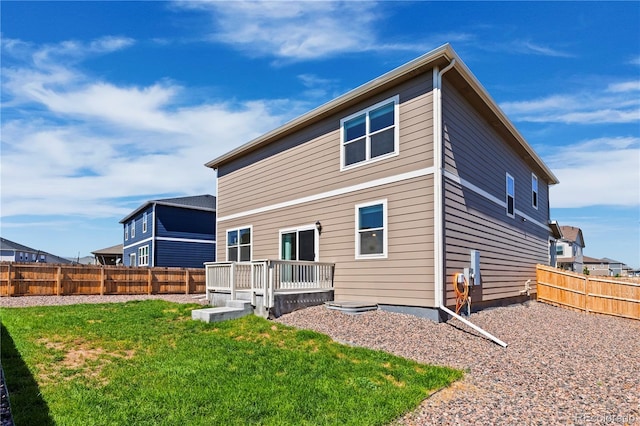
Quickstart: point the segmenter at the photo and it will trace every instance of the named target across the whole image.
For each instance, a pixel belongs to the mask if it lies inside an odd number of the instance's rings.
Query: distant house
[[[94,263],[100,265],[115,265],[122,264],[123,256],[123,244],[120,244],[113,246],[91,252],[94,257]]]
[[[475,279],[471,294],[476,307],[522,299],[527,285],[536,280],[536,263],[548,264],[554,233],[550,226],[548,187],[559,182],[451,47],[444,45],[323,105],[205,164],[217,171],[218,221],[218,260],[240,262],[270,259],[279,262],[329,262],[335,264],[334,286],[336,302],[372,303],[384,308],[433,317],[441,306],[456,306],[452,278],[467,268],[475,268]]]
[[[72,264],[73,262],[64,258],[17,243],[0,237],[0,261],[11,262],[38,263]]]
[[[128,266],[138,266],[189,267],[204,268],[203,263],[215,260],[216,241],[215,237],[216,221],[216,198],[210,194],[184,197],[153,200],[146,202],[120,221],[123,226],[123,265]]]
[[[561,226],[562,238],[555,243],[556,251],[557,267],[561,269],[582,273],[584,265],[583,258],[583,251],[585,244],[581,229],[573,226]]]
[[[631,268],[622,262],[611,259],[605,257],[600,259],[583,256],[584,265],[591,275],[602,276],[633,276],[633,268]]]

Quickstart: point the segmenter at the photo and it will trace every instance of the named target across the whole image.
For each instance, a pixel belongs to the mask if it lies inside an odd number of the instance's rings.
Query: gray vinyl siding
[[[221,165],[218,171],[218,213],[220,217],[290,200],[419,169],[433,166],[432,105],[431,98],[432,78],[429,72],[350,107],[342,110],[298,132],[283,138],[228,164]],[[359,166],[346,171],[340,171],[340,119],[399,94],[399,155],[370,164]]]
[[[279,259],[279,233],[281,229],[311,225],[318,221],[322,223],[322,233],[319,239],[319,262],[335,262],[335,299],[345,301],[357,301],[414,306],[434,306],[433,281],[433,175],[428,175],[382,186],[258,214],[218,222],[218,243],[217,259],[226,260],[226,230],[252,225],[252,259]],[[388,225],[388,258],[382,259],[355,260],[355,205],[387,199]]]
[[[481,286],[473,291],[472,300],[479,302],[520,295],[528,279],[535,283],[536,275],[535,264],[548,262],[548,244],[549,230],[523,219],[518,211],[542,224],[548,223],[548,183],[538,174],[538,210],[532,208],[531,193],[531,178],[532,168],[496,133],[482,116],[450,85],[445,81],[443,85],[443,108],[444,166],[446,170],[469,182],[501,201],[505,201],[506,172],[515,178],[515,219],[507,216],[505,207],[445,177],[444,182],[444,209],[446,305],[455,304],[452,281],[453,275],[469,265],[469,253],[471,249],[479,250],[482,281]]]

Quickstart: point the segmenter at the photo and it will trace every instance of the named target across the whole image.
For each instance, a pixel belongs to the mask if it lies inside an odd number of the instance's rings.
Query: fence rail
[[[0,296],[59,295],[104,295],[169,294],[196,294],[205,292],[205,269],[165,268],[137,268],[99,265],[66,265],[1,263],[0,268]]]
[[[599,313],[640,320],[640,282],[635,282],[628,280],[619,280],[609,277],[589,276],[566,271],[543,265],[537,265],[537,299],[541,301],[587,312]]]

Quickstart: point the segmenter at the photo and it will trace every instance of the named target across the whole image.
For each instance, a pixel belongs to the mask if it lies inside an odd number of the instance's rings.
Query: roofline
[[[544,172],[551,185],[559,183],[558,179],[528,143],[474,75],[462,61],[450,44],[447,43],[439,47],[336,98],[288,122],[283,125],[228,152],[206,163],[206,167],[216,169],[221,165],[236,158],[256,148],[267,144],[281,136],[308,124],[318,117],[359,98],[365,94],[440,59],[445,59],[450,62],[455,59],[454,67],[480,97],[524,149]]]
[[[192,210],[196,210],[212,212],[216,212],[216,208],[211,208],[195,206],[190,206],[182,204],[176,203],[165,202],[161,200],[151,200],[143,204],[131,213],[119,221],[122,225],[132,217],[136,215],[141,211],[151,205],[158,205],[183,208]]]

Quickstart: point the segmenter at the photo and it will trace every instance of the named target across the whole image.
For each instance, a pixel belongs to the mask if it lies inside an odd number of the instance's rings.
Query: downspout
[[[433,128],[434,146],[433,150],[434,154],[434,261],[434,289],[436,309],[444,305],[444,293],[443,284],[444,280],[443,263],[443,222],[443,154],[442,117],[442,99],[441,95],[442,75],[451,69],[456,63],[455,57],[446,67],[440,70],[437,66],[433,68]]]
[[[434,144],[434,255],[435,262],[434,267],[434,287],[436,308],[457,319],[503,347],[507,347],[506,343],[494,336],[447,308],[444,299],[444,246],[443,237],[444,233],[443,186],[443,150],[442,117],[442,76],[454,66],[456,61],[454,57],[446,67],[441,70],[435,66],[433,70],[433,122]]]

